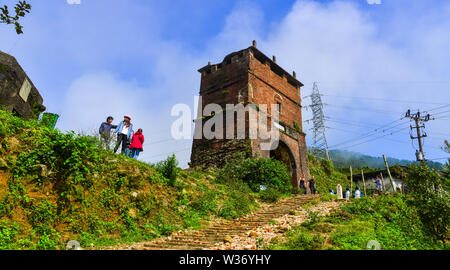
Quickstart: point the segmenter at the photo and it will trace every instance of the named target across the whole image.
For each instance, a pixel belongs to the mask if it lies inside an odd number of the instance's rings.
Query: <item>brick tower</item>
[[[283,162],[287,167],[292,179],[292,187],[298,187],[298,183],[301,176],[309,180],[310,175],[307,160],[307,155],[305,139],[305,134],[302,130],[301,99],[300,88],[304,85],[296,79],[295,71],[292,75],[277,65],[275,56],[271,59],[258,50],[254,41],[252,47],[227,55],[221,63],[217,64],[208,63],[208,65],[198,70],[201,74],[200,95],[202,99],[200,108],[202,112],[206,105],[214,103],[219,105],[225,110],[226,104],[266,104],[270,112],[271,104],[278,104],[279,119],[277,127],[279,131],[279,143],[277,148],[273,150],[261,150],[260,145],[260,139],[251,139],[247,136],[243,139],[208,139],[201,133],[200,137],[194,138],[191,156],[191,167],[199,166],[204,167],[220,167],[237,152],[243,152],[249,155],[259,155],[263,157],[273,157]],[[196,130],[202,126],[208,117],[203,117],[196,119]],[[248,123],[248,117],[246,116],[245,122]]]

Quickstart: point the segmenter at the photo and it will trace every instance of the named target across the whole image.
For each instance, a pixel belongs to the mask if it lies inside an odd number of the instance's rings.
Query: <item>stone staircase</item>
[[[179,233],[175,233],[168,237],[153,240],[149,242],[137,243],[128,248],[139,250],[204,250],[213,249],[216,244],[230,241],[235,236],[243,236],[258,227],[267,224],[272,220],[294,212],[299,209],[305,204],[313,200],[317,196],[307,195],[296,195],[298,196],[288,198],[281,200],[275,204],[269,204],[262,207],[254,213],[235,220],[221,220],[201,229],[201,230]]]

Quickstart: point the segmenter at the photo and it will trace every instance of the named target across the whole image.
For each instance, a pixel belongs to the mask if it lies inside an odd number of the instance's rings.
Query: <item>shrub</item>
[[[280,191],[274,188],[270,187],[260,192],[260,199],[265,202],[268,202],[273,203],[278,201],[283,195]]]
[[[1,220],[0,223],[0,250],[11,249],[12,249],[12,244],[16,241],[16,237],[18,233],[19,226],[14,222],[15,223],[12,223],[6,220]]]
[[[322,249],[325,242],[325,237],[319,234],[314,233],[310,233],[301,227],[297,227],[286,234],[286,241],[281,242],[273,244],[274,245],[268,247],[269,249],[284,250],[317,250]]]
[[[414,199],[410,201],[417,209],[420,218],[426,227],[425,227],[435,238],[444,242],[447,237],[450,220],[450,198],[447,190],[446,189],[446,180],[435,170],[426,166],[424,163],[419,165],[410,165],[405,182],[408,189],[409,193]]]
[[[28,219],[34,228],[40,225],[53,225],[56,221],[57,216],[56,211],[56,205],[53,204],[45,200],[43,200],[38,204],[32,207],[32,210],[28,217]]]
[[[242,154],[240,155],[236,155],[234,159],[228,162],[220,172],[220,178],[227,182],[239,182],[241,181],[247,184],[253,192],[260,192],[261,185],[263,186],[277,190],[282,193],[290,192],[291,187],[290,178],[286,166],[280,161],[273,159],[257,157],[255,158],[244,158]]]
[[[180,172],[178,168],[178,161],[174,153],[173,155],[168,157],[166,160],[158,162],[156,165],[157,170],[166,178],[168,182],[167,182],[170,186],[174,186],[177,178]]]

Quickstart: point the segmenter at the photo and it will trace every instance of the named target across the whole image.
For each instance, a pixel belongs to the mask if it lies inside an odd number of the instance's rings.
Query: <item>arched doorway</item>
[[[291,179],[291,183],[294,189],[295,188],[297,187],[297,173],[295,160],[290,149],[289,148],[284,142],[280,141],[278,146],[275,150],[271,150],[270,153],[270,158],[274,158],[280,161],[286,165],[289,175],[290,173]]]

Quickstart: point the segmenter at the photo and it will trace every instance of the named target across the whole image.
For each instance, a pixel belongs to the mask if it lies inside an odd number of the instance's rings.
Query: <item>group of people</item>
[[[144,138],[143,131],[140,127],[135,133],[131,121],[131,116],[125,115],[123,120],[117,125],[113,125],[112,123],[114,119],[112,116],[107,117],[106,122],[104,122],[100,125],[99,132],[101,140],[108,146],[111,141],[111,130],[114,129],[114,133],[117,134],[117,140],[114,149],[115,154],[121,145],[121,153],[135,159],[137,159],[140,153],[143,152],[143,148]]]
[[[383,187],[381,178],[378,176],[377,176],[374,182],[374,183],[376,187],[376,191],[379,195],[383,191]],[[350,199],[352,196],[352,192],[349,187],[346,187],[346,191],[342,194],[344,199]],[[362,193],[359,187],[356,187],[354,192],[353,193],[353,198],[354,198],[358,199],[362,197]],[[337,193],[333,191],[335,190],[329,189],[329,193],[332,195],[337,195]]]
[[[362,197],[362,193],[359,187],[356,187],[354,192],[353,193],[353,198],[354,198],[358,199]],[[343,198],[348,199],[352,198],[351,197],[351,193],[352,193],[349,187],[347,187],[345,193],[343,193]],[[332,195],[337,195],[336,192],[333,191],[335,190],[329,189],[329,193]]]
[[[311,194],[318,194],[318,192],[315,185],[315,178],[313,175],[312,178],[309,180],[308,181],[309,185],[308,185]],[[303,190],[303,194],[307,194],[307,188],[305,179],[302,175],[299,185],[302,190]]]

